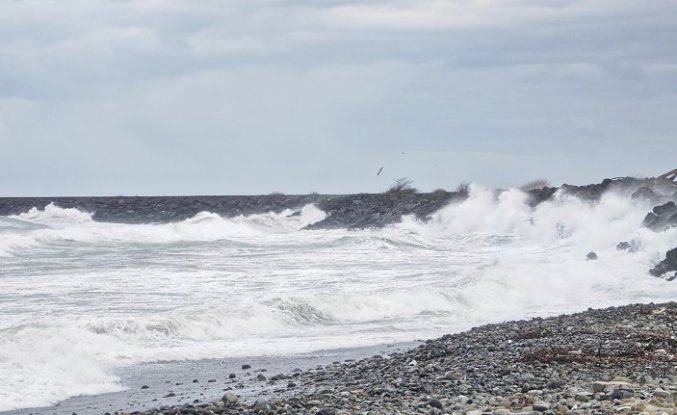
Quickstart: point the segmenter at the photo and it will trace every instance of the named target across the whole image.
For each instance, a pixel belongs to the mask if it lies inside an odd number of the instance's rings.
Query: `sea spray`
[[[641,227],[642,218],[652,206],[620,194],[607,192],[597,202],[589,202],[561,193],[532,208],[527,194],[515,189],[502,192],[472,185],[468,199],[452,203],[424,220],[406,217],[399,223],[380,229],[348,230],[302,230],[309,224],[322,220],[327,215],[312,205],[299,210],[228,218],[204,211],[191,218],[173,223],[119,224],[93,221],[91,213],[54,206],[0,219],[0,284],[0,376],[6,384],[0,391],[0,410],[47,404],[75,395],[117,390],[123,387],[115,376],[116,368],[151,361],[305,352],[331,347],[347,347],[431,337],[483,323],[581,310],[588,307],[677,299],[677,284],[649,276],[646,270],[677,243],[677,230],[657,233]],[[636,252],[617,251],[617,242],[634,240]],[[598,261],[585,261],[586,252],[596,251]]]

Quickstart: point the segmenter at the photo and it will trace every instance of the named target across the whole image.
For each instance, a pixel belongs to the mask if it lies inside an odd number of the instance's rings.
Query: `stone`
[[[247,364],[243,364],[241,367],[243,371],[244,370],[251,369],[251,365]]]
[[[641,245],[640,241],[634,240],[630,240],[632,241],[623,241],[618,243],[616,247],[617,251],[625,251],[630,253],[634,253],[638,251]]]
[[[619,388],[614,390],[611,394],[611,399],[625,399],[630,398],[633,396],[633,392],[630,390]]]
[[[595,252],[591,251],[586,255],[586,259],[589,260],[597,260],[598,258],[597,254]]]
[[[232,379],[236,378],[236,374],[234,373],[230,373],[228,377],[230,378],[228,379]]]
[[[628,382],[620,380],[614,381],[596,381],[592,383],[593,392],[606,392],[610,391],[614,389],[621,389],[632,390],[632,385]]]
[[[256,380],[259,381],[265,381],[267,380],[266,376],[262,375],[264,374],[259,374],[258,376],[257,374]]]
[[[660,388],[656,388],[653,393],[654,395],[655,396],[667,399],[668,398],[670,397],[670,393]]]
[[[252,406],[251,408],[255,411],[265,411],[271,408],[268,402],[261,400],[256,400]]]
[[[665,259],[662,261],[649,271],[650,274],[657,277],[660,277],[672,271],[677,271],[677,247],[666,252]]]
[[[226,392],[221,399],[225,404],[232,405],[238,402],[238,398],[234,393],[230,392]]]
[[[579,393],[575,395],[575,400],[581,402],[586,402],[590,401],[592,397],[592,393]]]
[[[547,403],[543,401],[536,401],[532,406],[533,411],[544,412],[550,409],[550,404]]]
[[[427,405],[432,407],[435,408],[441,409],[443,408],[443,404],[438,400],[434,399],[432,399],[427,402]]]

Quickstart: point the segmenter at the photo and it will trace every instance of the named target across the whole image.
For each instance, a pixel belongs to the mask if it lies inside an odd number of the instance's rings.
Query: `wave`
[[[92,219],[92,214],[72,208],[61,208],[50,203],[43,209],[32,208],[28,212],[8,217],[0,218],[0,234],[0,256],[10,256],[17,251],[40,245],[67,242],[77,242],[91,244],[122,242],[137,243],[154,243],[158,244],[184,242],[242,241],[271,234],[293,232],[325,218],[326,214],[313,205],[307,205],[298,210],[288,209],[279,213],[258,214],[228,218],[209,212],[200,212],[193,217],[180,222],[164,224],[124,224],[97,222]]]
[[[362,346],[431,337],[485,323],[638,302],[665,301],[677,299],[677,284],[649,276],[646,271],[677,243],[677,229],[657,233],[641,227],[642,219],[652,206],[616,193],[606,193],[596,202],[589,202],[561,193],[533,208],[526,194],[516,189],[501,192],[473,184],[468,199],[452,203],[424,220],[404,216],[402,222],[382,229],[361,230],[301,231],[305,226],[323,219],[326,214],[310,204],[301,210],[233,218],[202,212],[185,221],[167,224],[120,224],[95,222],[90,213],[50,206],[0,220],[0,252],[10,255],[0,273],[6,293],[0,314],[0,351],[0,410],[50,404],[73,395],[109,392],[123,389],[115,369],[143,362],[297,353],[336,347]],[[631,240],[636,248],[633,252],[617,251],[617,243]],[[585,261],[589,250],[598,253],[597,261]]]

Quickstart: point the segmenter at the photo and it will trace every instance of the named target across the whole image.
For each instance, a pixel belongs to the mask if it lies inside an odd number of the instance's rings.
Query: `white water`
[[[425,224],[408,217],[399,225],[380,230],[300,231],[305,225],[323,219],[324,213],[309,205],[296,217],[289,212],[226,219],[205,211],[188,220],[175,224],[131,225],[94,222],[88,213],[51,206],[0,220],[0,411],[51,404],[71,396],[116,391],[124,387],[112,373],[115,368],[148,361],[282,354],[428,338],[485,323],[638,302],[677,300],[677,284],[649,276],[647,270],[677,243],[677,230],[656,234],[639,226],[651,206],[609,193],[596,205],[563,196],[532,209],[525,204],[526,196],[516,189],[499,194],[474,186],[469,200],[441,209]],[[641,246],[636,253],[616,252],[617,242],[634,240]],[[585,261],[588,251],[598,252],[599,261]]]

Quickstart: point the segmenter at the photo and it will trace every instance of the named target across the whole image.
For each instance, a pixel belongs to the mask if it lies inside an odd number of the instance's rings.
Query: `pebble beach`
[[[375,356],[357,361],[336,361],[304,371],[274,374],[250,372],[248,380],[233,381],[233,387],[226,388],[222,399],[215,402],[165,406],[144,412],[143,415],[205,414],[313,414],[318,415],[435,414],[500,415],[521,414],[676,414],[677,408],[677,302],[660,304],[634,305],[587,311],[576,314],[488,325],[427,341],[419,347],[403,352]],[[265,382],[269,387],[261,396],[241,397],[237,389]]]

